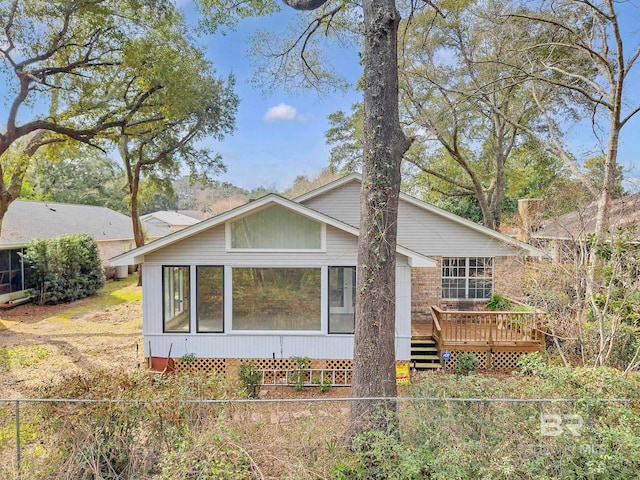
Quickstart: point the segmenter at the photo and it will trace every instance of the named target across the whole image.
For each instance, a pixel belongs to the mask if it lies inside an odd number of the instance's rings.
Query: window
[[[354,333],[355,325],[356,274],[356,267],[329,267],[328,271],[329,283],[329,333],[345,333],[349,334]]]
[[[28,273],[29,269],[28,265],[23,266],[22,256],[23,254],[23,249],[0,250],[0,294],[6,294],[21,291],[27,288],[33,287],[33,281],[29,284],[25,285],[24,280]]]
[[[493,258],[487,257],[453,257],[442,259],[442,299],[486,299],[490,297],[492,292],[493,262]]]
[[[165,332],[190,332],[190,320],[189,297],[190,293],[189,284],[190,267],[182,266],[165,266],[163,269],[163,319]]]
[[[233,268],[232,273],[232,324],[234,330],[270,330],[319,331],[321,327],[321,268]]]
[[[321,250],[323,246],[323,224],[280,206],[271,206],[230,223],[228,227],[230,229],[229,248],[234,249],[279,250]]]
[[[199,266],[196,268],[197,286],[197,305],[196,312],[197,332],[216,333],[220,333],[224,332],[224,270],[222,266]]]

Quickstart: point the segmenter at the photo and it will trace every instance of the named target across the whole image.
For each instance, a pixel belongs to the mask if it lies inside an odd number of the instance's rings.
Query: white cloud
[[[311,114],[307,113],[303,114],[298,114],[296,108],[290,105],[281,102],[279,105],[269,108],[263,117],[263,120],[267,122],[286,121],[295,121],[301,123],[308,121],[311,117]]]

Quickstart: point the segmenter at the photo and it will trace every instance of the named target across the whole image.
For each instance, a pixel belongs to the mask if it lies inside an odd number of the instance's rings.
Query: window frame
[[[225,334],[226,306],[226,284],[225,269],[224,265],[195,265],[195,280],[196,284],[195,293],[195,318],[196,326],[195,333],[200,334]],[[198,274],[199,270],[205,268],[217,268],[221,270],[222,274],[222,325],[221,330],[212,331],[206,330],[200,330],[200,312],[199,307],[200,301],[199,278]]]
[[[228,252],[237,252],[241,253],[246,252],[277,253],[326,253],[326,223],[293,210],[288,209],[279,204],[275,205],[269,204],[259,209],[248,212],[245,214],[226,221],[225,224],[225,250]],[[244,218],[255,214],[274,206],[288,210],[295,214],[303,217],[320,224],[320,247],[311,249],[295,248],[243,248],[233,247],[232,242],[232,224]]]
[[[355,331],[355,305],[357,290],[357,284],[356,267],[352,265],[350,266],[341,266],[328,266],[327,269],[327,333],[330,335],[354,335]],[[344,272],[345,269],[352,269],[353,272],[351,290],[350,288],[352,298],[351,298],[353,305],[353,322],[354,320],[353,332],[338,331],[332,332],[331,327],[331,317],[332,313],[331,296],[331,269],[340,269]],[[343,306],[337,308],[344,308],[345,301],[343,295]],[[344,284],[344,273],[343,275],[343,286]]]
[[[163,333],[182,334],[187,334],[191,333],[191,316],[192,312],[191,297],[192,293],[191,278],[191,265],[162,265],[162,282],[161,286],[162,290],[162,329]],[[186,269],[186,275],[182,278],[186,278],[188,283],[185,297],[188,302],[187,320],[188,320],[187,324],[188,328],[185,330],[168,330],[166,324],[167,320],[166,315],[166,292],[165,287],[166,273],[169,268],[182,268]]]
[[[474,256],[468,257],[442,257],[441,267],[440,271],[441,275],[440,283],[441,289],[441,296],[442,300],[487,301],[494,292],[494,285],[495,257]],[[488,280],[492,283],[488,297],[481,297],[469,298],[471,280]],[[464,280],[464,297],[453,297],[444,295],[445,290],[444,283],[444,279],[455,280]],[[484,266],[485,270],[490,269],[490,275],[479,277],[470,275],[471,270],[478,267],[470,267],[471,259],[483,259],[485,262],[490,261],[490,267]],[[445,268],[451,269],[453,268],[458,269],[463,268],[459,265],[453,266],[449,265],[445,266],[445,260],[464,260],[464,266],[465,276],[444,276]]]
[[[325,326],[323,315],[323,303],[327,297],[324,288],[325,281],[323,281],[325,268],[318,265],[296,266],[272,265],[259,265],[229,265],[229,277],[232,277],[228,287],[229,296],[228,303],[230,315],[228,332],[237,335],[303,335],[307,336],[326,335]],[[239,269],[246,269],[301,270],[317,270],[320,274],[319,283],[320,295],[318,299],[319,305],[319,319],[318,328],[312,330],[290,329],[238,329],[234,327],[235,318],[233,305],[235,300],[234,295],[234,285],[235,287],[234,272]]]

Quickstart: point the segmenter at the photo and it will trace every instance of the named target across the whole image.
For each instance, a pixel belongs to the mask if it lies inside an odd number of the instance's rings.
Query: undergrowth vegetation
[[[640,469],[640,379],[638,374],[623,375],[614,369],[549,367],[541,355],[525,357],[519,374],[498,376],[427,374],[422,382],[409,388],[398,401],[400,416],[399,429],[362,435],[350,441],[346,437],[349,403],[328,398],[317,401],[286,402],[276,399],[237,403],[201,402],[197,400],[238,398],[242,386],[215,375],[182,375],[162,376],[145,372],[122,374],[98,372],[69,378],[40,392],[42,397],[80,399],[84,401],[21,404],[22,478],[57,479],[254,479],[267,478],[326,479],[632,479]],[[0,404],[0,478],[16,478],[13,403]],[[117,399],[109,403],[89,399]]]

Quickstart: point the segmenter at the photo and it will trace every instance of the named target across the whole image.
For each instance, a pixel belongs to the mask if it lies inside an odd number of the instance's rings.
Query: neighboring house
[[[134,247],[131,218],[105,207],[47,202],[17,200],[12,202],[4,218],[0,239],[0,302],[6,302],[23,295],[25,287],[25,272],[21,259],[21,255],[28,243],[35,239],[53,238],[65,234],[90,234],[97,243],[101,260],[106,269],[112,270],[108,259]],[[160,236],[161,232],[154,231],[155,236]]]
[[[175,211],[158,211],[153,213],[147,214],[140,217],[140,221],[142,222],[143,230],[150,230],[162,232],[162,236],[181,230],[197,223],[201,220]]]
[[[597,208],[597,202],[592,202],[583,209],[574,211],[560,216],[538,221],[541,204],[541,200],[525,200],[520,209],[520,213],[526,226],[522,237],[530,243],[545,249],[549,252],[549,256],[557,260],[575,257],[576,250],[584,246],[587,236],[595,232]],[[617,229],[638,226],[640,222],[640,193],[617,198],[611,202],[609,216],[610,234],[615,236]],[[640,241],[640,229],[636,229],[634,236],[636,241]]]
[[[114,258],[113,266],[143,263],[143,331],[146,357],[179,357],[193,353],[206,369],[232,371],[244,359],[254,359],[262,369],[292,367],[289,357],[311,357],[313,368],[349,368],[353,352],[354,308],[357,293],[355,277],[358,243],[360,176],[353,174],[292,200],[271,194]],[[410,360],[413,328],[431,323],[430,305],[477,309],[481,308],[492,293],[508,286],[523,258],[542,253],[534,248],[402,193],[399,208],[396,260],[396,356],[398,360]]]

